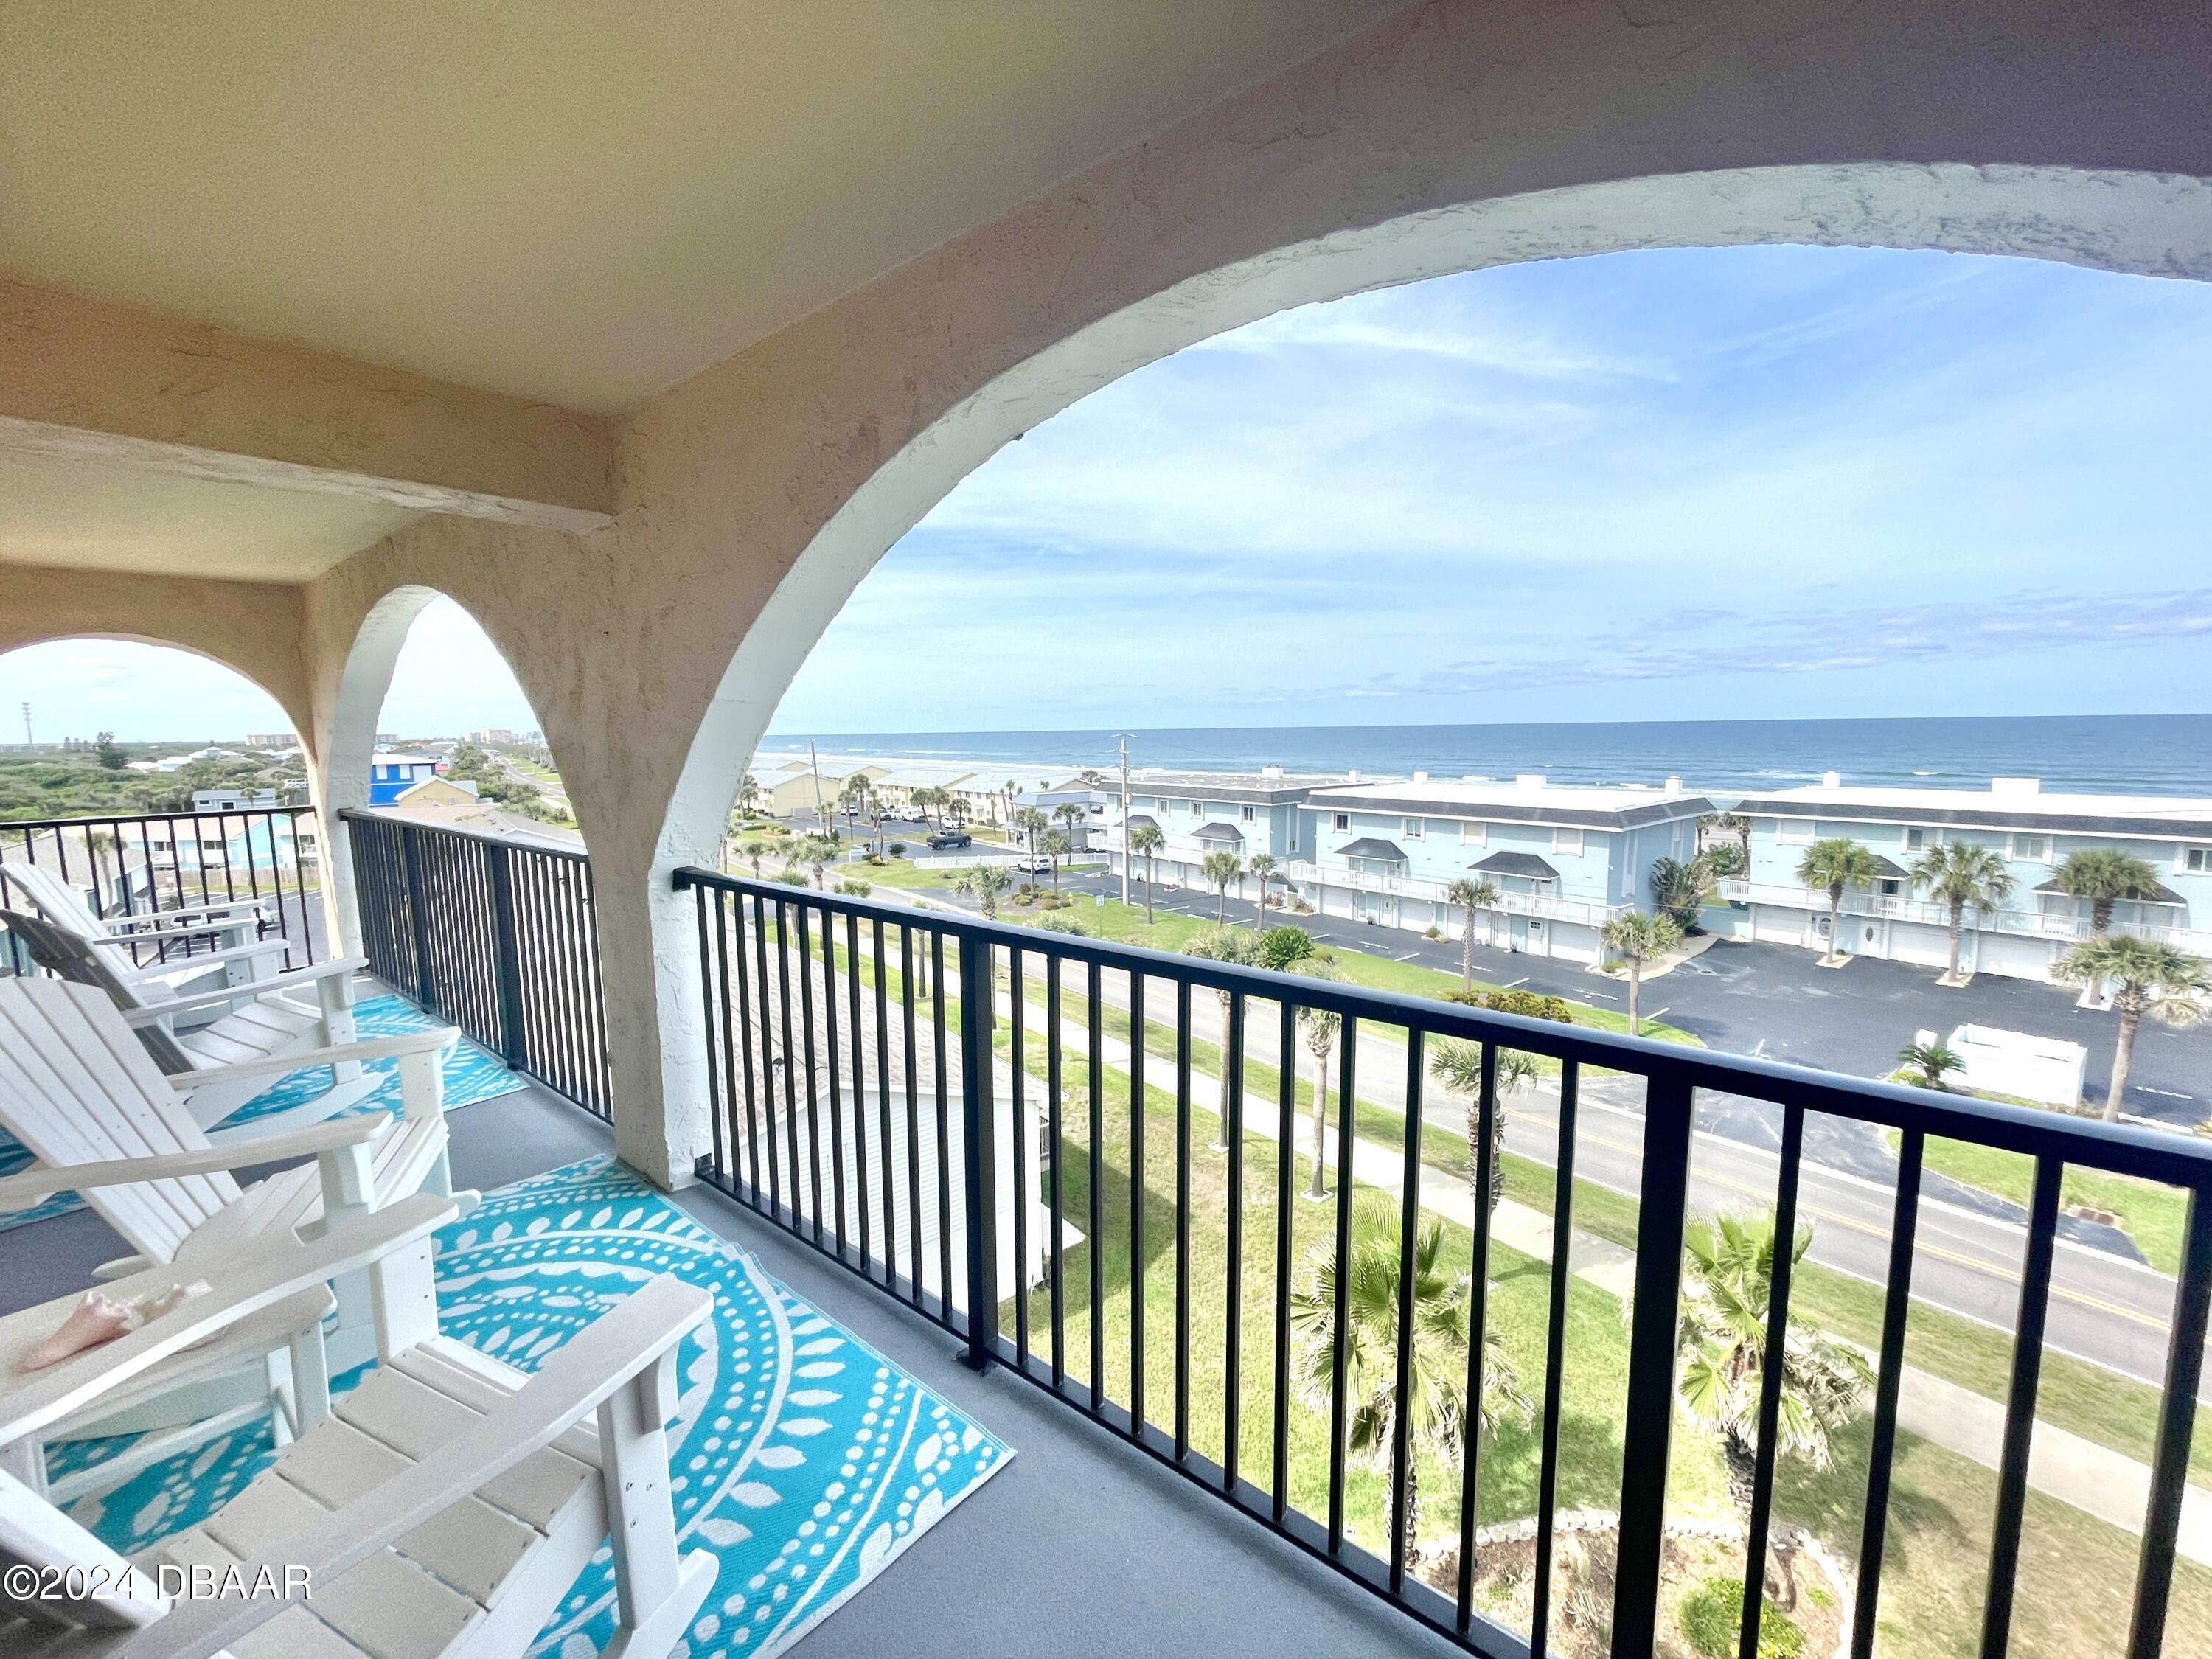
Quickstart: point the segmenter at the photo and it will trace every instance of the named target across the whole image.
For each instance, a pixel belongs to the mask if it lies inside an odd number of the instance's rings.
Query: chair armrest
[[[242,1583],[251,1586],[264,1560],[277,1569],[306,1567],[311,1583],[329,1581],[455,1504],[553,1441],[649,1367],[712,1312],[709,1291],[664,1274],[638,1290],[553,1354],[517,1393],[436,1449],[436,1455],[410,1466],[241,1567]],[[112,1659],[209,1659],[285,1607],[281,1597],[204,1600],[177,1604],[167,1615],[125,1638],[112,1651]]]
[[[338,975],[350,975],[368,966],[365,957],[349,957],[284,972],[241,986],[215,988],[204,992],[165,999],[156,1006],[125,1011],[125,1021],[135,1027],[153,1024],[176,1013],[236,1002],[249,997],[258,998]],[[185,959],[188,962],[211,960],[204,955]]]
[[[40,1164],[0,1180],[0,1212],[23,1208],[52,1193],[215,1173],[325,1153],[343,1147],[375,1143],[393,1127],[391,1115],[378,1112],[331,1121],[288,1134],[209,1146],[182,1152],[57,1166]]]
[[[447,1027],[370,1039],[322,1048],[297,1051],[270,1058],[186,1072],[169,1078],[172,1085],[183,1093],[212,1084],[268,1076],[280,1076],[301,1069],[350,1060],[374,1060],[425,1052],[441,1052],[458,1041],[461,1034],[457,1027]]]
[[[263,955],[280,954],[288,948],[288,941],[282,936],[210,951],[197,951],[186,956],[153,964],[139,970],[141,978]],[[128,949],[160,943],[153,935],[131,937],[103,937],[86,942],[98,948]]]
[[[141,915],[114,915],[101,919],[100,925],[112,933],[131,932],[142,937],[162,932],[213,932],[252,925],[260,919],[260,901],[249,900],[221,902],[203,908],[186,908]]]
[[[162,1291],[179,1282],[207,1281],[210,1290],[122,1337],[28,1376],[0,1375],[0,1445],[6,1445],[80,1410],[153,1365],[292,1294],[373,1263],[396,1250],[413,1246],[458,1218],[454,1200],[425,1193],[403,1200],[290,1249],[271,1249],[267,1239],[246,1239],[193,1261],[187,1269],[162,1263],[112,1284],[112,1293],[125,1297]]]

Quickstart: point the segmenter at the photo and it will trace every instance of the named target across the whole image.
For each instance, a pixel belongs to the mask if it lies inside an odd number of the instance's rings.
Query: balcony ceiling
[[[751,0],[550,0],[524,7],[241,0],[122,9],[87,3],[11,8],[0,39],[0,270],[14,278],[592,413],[621,410],[1178,118],[1305,57],[1394,8],[1398,0],[1119,0],[1109,4],[872,0],[815,7]]]

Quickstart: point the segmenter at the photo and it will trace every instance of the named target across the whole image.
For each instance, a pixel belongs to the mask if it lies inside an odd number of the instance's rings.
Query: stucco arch
[[[2212,181],[2172,175],[2014,167],[1852,163],[1676,174],[1577,186],[1433,210],[1279,249],[1177,283],[1073,331],[993,376],[912,434],[832,513],[776,584],[737,647],[702,720],[662,824],[656,860],[674,866],[715,843],[744,764],[805,657],[875,562],[951,489],[1004,444],[1110,381],[1184,347],[1290,307],[1438,276],[1510,264],[1647,248],[1790,243],[2018,255],[2165,279],[2212,280]]]

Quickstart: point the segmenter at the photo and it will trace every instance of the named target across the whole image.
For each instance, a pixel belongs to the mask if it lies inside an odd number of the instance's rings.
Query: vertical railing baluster
[[[401,825],[398,829],[404,865],[416,975],[416,988],[418,1003],[427,1012],[435,1014],[438,1011],[430,949],[426,887],[423,878],[418,834],[411,826]]]
[[[1224,1036],[1223,1097],[1219,1103],[1226,1153],[1226,1272],[1224,1343],[1224,1411],[1223,1491],[1234,1494],[1239,1477],[1241,1422],[1243,1154],[1243,1104],[1247,1006],[1245,994],[1242,990],[1231,994]]]
[[[1757,1659],[1763,1610],[1764,1566],[1770,1527],[1782,1385],[1786,1367],[1790,1297],[1795,1260],[1796,1221],[1804,1136],[1804,1109],[1795,1103],[1785,1106],[1774,1215],[1774,1249],[1768,1289],[1766,1340],[1763,1358],[1752,1501],[1746,1534],[1746,1572],[1740,1633],[1740,1659]]]
[[[737,1041],[736,1055],[742,1067],[746,1150],[744,1160],[732,1158],[732,1182],[746,1178],[736,1165],[741,1161],[749,1173],[753,1204],[759,1205],[762,1192],[760,1152],[762,1133],[754,1055],[752,1002],[745,947],[746,897],[739,892],[726,915],[718,911],[718,948],[723,954],[723,975],[726,984],[730,975],[729,959],[734,956],[736,994],[734,1012],[727,997],[721,1010],[725,1052],[731,1052],[733,1027]],[[730,951],[730,936],[734,929],[735,950]],[[732,1129],[733,1146],[736,1133],[734,1118]]]
[[[964,1153],[963,1182],[967,1277],[966,1309],[967,1364],[982,1371],[998,1357],[999,1321],[998,1303],[996,1136],[991,1028],[994,1000],[992,948],[986,939],[964,932],[960,939],[962,1098]]]
[[[518,936],[509,849],[501,845],[486,846],[492,915],[501,1054],[511,1069],[526,1066]]]
[[[1498,1049],[1494,1042],[1485,1040],[1480,1050],[1474,1154],[1476,1175],[1470,1258],[1468,1360],[1462,1407],[1465,1419],[1479,1426],[1478,1431],[1462,1437],[1458,1566],[1455,1611],[1455,1628],[1464,1637],[1471,1624],[1478,1548],[1481,1437],[1479,1431],[1486,1382],[1488,1267],[1492,1214],[1487,1200],[1493,1182]],[[1554,1253],[1564,1254],[1564,1246],[1554,1234]]]
[[[1875,1642],[1909,1312],[1925,1135],[1916,1127],[1901,1131],[1878,1373],[1869,1444],[1868,1486],[1864,1509],[1851,1644],[1852,1659],[1871,1659]]]
[[[1327,1514],[1327,1548],[1331,1556],[1340,1553],[1345,1539],[1345,1498],[1349,1405],[1346,1385],[1349,1355],[1349,1291],[1353,1188],[1352,1168],[1355,1139],[1358,1019],[1346,1012],[1340,1019],[1337,1143],[1337,1182],[1334,1250],[1334,1295],[1331,1316],[1329,1434]]]
[[[868,1189],[871,1170],[868,1143],[868,1116],[866,1108],[865,1037],[858,913],[846,913],[846,955],[852,1103],[854,1207],[857,1216],[860,1263],[865,1275],[872,1257],[872,1218]]]
[[[1624,1446],[1635,1449],[1624,1459],[1612,1644],[1614,1659],[1647,1659],[1656,1627],[1674,1382],[1692,1115],[1692,1087],[1678,1074],[1656,1073],[1647,1082]]]
[[[1017,1281],[1013,1288],[1016,1364],[1026,1370],[1029,1355],[1028,1328],[1028,1291],[1030,1285],[1027,1215],[1034,1188],[1028,1177],[1027,1150],[1029,1118],[1027,1087],[1025,981],[1024,952],[1018,945],[1007,948],[1010,995],[1009,1050],[1012,1098],[1009,1106],[1011,1168],[1003,1176],[1012,1189],[1012,1261]]]
[[[939,1316],[949,1326],[952,1322],[951,1188],[950,1163],[950,1116],[944,938],[942,930],[933,930],[930,937],[933,999],[937,1172],[939,1202],[937,1214],[939,1261]],[[962,1001],[963,1010],[974,990],[963,979]]]
[[[2046,1153],[2037,1159],[2015,1329],[2015,1344],[2002,1445],[1989,1576],[1984,1610],[1982,1650],[1984,1659],[2002,1659],[2008,1648],[2039,1375],[2063,1165],[2061,1158]]]
[[[2193,1431],[2212,1300],[2212,1196],[2199,1188],[2190,1194],[2154,1451],[2128,1652],[2130,1659],[2158,1659],[2163,1644],[2182,1511],[2186,1494]]]
[[[1103,1000],[1102,968],[1096,960],[1087,963],[1086,1019],[1088,1115],[1088,1170],[1087,1204],[1089,1297],[1088,1319],[1090,1408],[1094,1414],[1102,1411],[1105,1394],[1104,1382],[1103,1258],[1102,1209],[1103,1115]]]
[[[719,1007],[727,1010],[727,987],[714,972],[715,959],[709,932],[708,891],[703,886],[693,889],[702,980],[703,1031],[708,1076],[708,1096],[714,1174],[719,1178],[728,1178],[729,1164],[723,1130],[723,1117],[729,1101],[724,1088],[724,1067],[718,1062],[717,1046],[714,1039]],[[714,894],[714,906],[719,913],[721,895]]]
[[[812,1240],[818,1249],[823,1243],[824,1214],[822,1188],[823,1138],[821,1133],[810,919],[811,904],[802,899],[791,906],[796,919],[795,948],[800,987],[801,1040],[806,1105],[806,1188],[811,1210]],[[834,988],[825,988],[825,998],[834,1008]],[[794,1176],[794,1195],[799,1188]]]
[[[1189,1450],[1189,1345],[1191,1327],[1190,1281],[1192,1176],[1191,1023],[1192,1002],[1190,981],[1179,976],[1176,981],[1176,1022],[1175,1135],[1176,1188],[1173,1422],[1175,1460],[1180,1464]]]
[[[842,1102],[842,1060],[837,1024],[838,979],[836,958],[836,916],[824,902],[820,908],[823,982],[822,998],[824,1024],[823,1060],[827,1068],[830,1116],[830,1144],[836,1253],[840,1262],[848,1260],[848,1207],[845,1182],[846,1151]],[[814,1157],[819,1164],[822,1147],[817,1140]],[[814,1061],[810,1052],[810,1072]]]
[[[789,1054],[789,1024],[787,986],[782,997],[782,1045],[779,1051],[775,1040],[777,996],[771,992],[768,970],[769,930],[769,901],[761,895],[754,895],[754,939],[757,967],[758,970],[761,1068],[765,1113],[764,1134],[769,1212],[775,1215],[783,1206],[776,1133],[779,1095],[782,1100],[787,1133],[791,1135],[792,1096],[785,1059]],[[780,930],[777,936],[779,968],[782,960]],[[790,1209],[796,1217],[795,1194]]]
[[[872,919],[871,946],[875,988],[875,1038],[879,1148],[879,1182],[884,1283],[895,1291],[897,1280],[896,1187],[892,1087],[890,1070],[888,983],[890,977],[884,920],[879,916]]]
[[[903,1050],[906,1115],[906,1153],[908,1188],[908,1261],[913,1304],[918,1309],[923,1304],[926,1261],[921,1225],[922,1194],[921,1174],[923,1146],[919,1110],[919,1052],[917,1042],[915,1001],[917,995],[914,956],[914,929],[908,923],[900,923]]]
[[[1049,1234],[1049,1294],[1052,1324],[1050,1361],[1053,1386],[1057,1392],[1066,1382],[1066,1358],[1063,1268],[1064,1206],[1063,1042],[1060,1023],[1064,958],[1047,951],[1046,1010],[1047,1031],[1047,1131]]]
[[[781,1051],[778,1062],[785,1094],[786,1167],[788,1206],[794,1231],[803,1218],[801,1206],[804,1189],[799,1138],[800,1078],[798,1074],[791,995],[791,961],[793,954],[792,903],[781,898],[776,901],[775,949],[780,985]],[[803,963],[805,956],[802,947],[798,953]]]
[[[1571,1267],[1573,1195],[1579,1065],[1572,1059],[1562,1062],[1559,1111],[1546,1349],[1545,1387],[1540,1437],[1530,1646],[1533,1655],[1547,1653],[1557,1498],[1565,1334]],[[1474,1202],[1486,1209],[1490,1202],[1490,1188],[1484,1187],[1474,1194]]]
[[[1129,1346],[1131,1365],[1129,1409],[1133,1432],[1142,1437],[1145,1418],[1145,1263],[1143,1246],[1145,1198],[1145,1082],[1146,1033],[1144,976],[1133,969],[1129,975],[1129,1059],[1130,1168],[1129,1174],[1130,1297]]]
[[[1405,1035],[1407,1058],[1398,1271],[1398,1288],[1389,1483],[1390,1530],[1387,1548],[1389,1592],[1395,1595],[1403,1593],[1411,1529],[1406,1505],[1411,1461],[1418,1454],[1410,1429],[1414,1345],[1416,1335],[1414,1297],[1419,1222],[1419,1197],[1423,1132],[1424,1034],[1419,1028],[1407,1027]],[[1479,1404],[1473,1420],[1480,1421]]]

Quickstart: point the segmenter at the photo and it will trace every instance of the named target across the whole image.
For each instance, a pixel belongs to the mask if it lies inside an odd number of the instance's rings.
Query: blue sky
[[[774,723],[779,732],[2212,710],[2212,516],[2203,435],[2212,429],[2212,288],[1965,256],[1784,247],[1654,252],[1499,268],[1286,312],[1138,371],[1039,427],[977,469],[883,560],[811,655]],[[441,605],[416,624],[383,723],[412,732],[532,723],[495,654],[460,613]],[[173,690],[94,670],[105,724],[126,733],[172,725]],[[76,668],[38,674],[37,697],[82,724]],[[27,696],[23,653],[0,661],[0,708]],[[81,643],[41,648],[78,664],[126,649]]]

